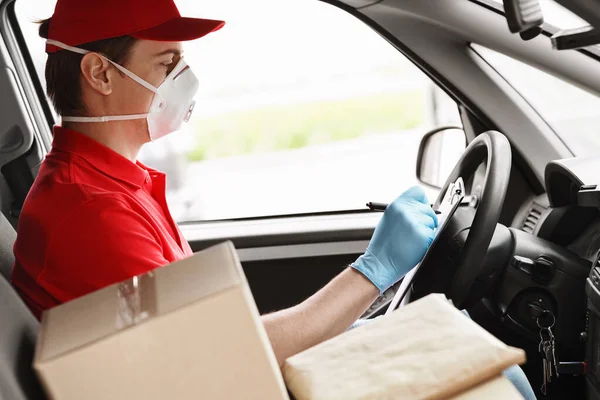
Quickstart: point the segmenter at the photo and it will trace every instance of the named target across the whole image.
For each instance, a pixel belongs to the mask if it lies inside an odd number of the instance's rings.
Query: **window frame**
[[[33,114],[36,137],[41,145],[45,156],[51,147],[52,136],[51,132],[55,122],[51,107],[48,101],[44,90],[34,65],[32,57],[22,32],[16,13],[16,0],[7,0],[0,9],[0,16],[4,21],[0,24],[2,37],[7,37],[14,40],[4,40],[12,59],[21,83],[25,96]]]

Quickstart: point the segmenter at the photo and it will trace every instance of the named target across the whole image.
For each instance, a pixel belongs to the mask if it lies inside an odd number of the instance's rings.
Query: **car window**
[[[180,222],[312,213],[364,209],[366,201],[391,201],[406,188],[417,183],[415,163],[420,140],[428,129],[441,124],[461,124],[456,104],[390,44],[363,23],[341,10],[320,1],[292,0],[283,2],[279,0],[221,0],[215,1],[181,0],[176,2],[183,14],[227,20],[225,28],[200,40],[184,44],[185,56],[201,82],[191,122],[180,131],[145,146],[139,156],[141,161],[168,174],[168,200],[174,217]],[[45,59],[44,45],[31,21],[48,17],[53,12],[50,0],[16,0],[17,14],[38,73],[42,82]]]
[[[554,130],[575,155],[579,156],[596,155],[600,150],[600,136],[597,131],[600,124],[600,97],[529,65],[500,53],[478,45],[472,45],[474,49],[516,89],[536,110]]]

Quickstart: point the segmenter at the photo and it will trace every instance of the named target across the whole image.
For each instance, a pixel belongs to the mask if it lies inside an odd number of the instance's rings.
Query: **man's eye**
[[[168,58],[165,58],[161,61],[160,62],[161,66],[163,66],[167,67],[172,64],[174,60],[173,59],[172,57]]]

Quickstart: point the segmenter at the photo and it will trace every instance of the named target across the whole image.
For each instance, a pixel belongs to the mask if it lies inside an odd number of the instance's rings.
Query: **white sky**
[[[195,71],[201,82],[202,91],[209,96],[228,87],[238,88],[242,86],[257,89],[266,85],[293,84],[308,78],[335,74],[348,75],[390,63],[401,65],[407,63],[395,49],[364,24],[345,12],[327,4],[314,0],[175,0],[182,14],[186,16],[226,20],[227,24],[223,29],[199,40],[186,43],[186,58]],[[27,22],[49,17],[53,12],[55,0],[17,0],[17,13],[37,65],[42,66],[45,60],[43,41],[37,36],[37,25]],[[551,0],[541,0],[546,20],[562,29],[580,26],[586,23]]]
[[[200,80],[200,90],[196,98],[200,106],[195,114],[220,112],[235,108],[248,108],[271,102],[300,101],[305,98],[319,99],[326,95],[348,96],[348,89],[363,93],[365,87],[374,92],[401,83],[380,74],[380,83],[369,80],[373,73],[360,74],[382,66],[392,65],[395,70],[402,70],[403,80],[419,85],[425,84],[425,77],[395,49],[362,22],[341,10],[316,0],[175,0],[183,16],[226,20],[224,28],[201,39],[185,43],[186,59]],[[16,0],[17,14],[36,65],[43,80],[42,70],[45,63],[44,42],[37,34],[37,24],[30,22],[50,17],[53,12],[55,0]],[[546,21],[562,28],[578,27],[586,23],[553,1],[542,0]]]
[[[187,62],[195,69],[205,93],[228,86],[272,84],[297,81],[305,77],[336,72],[348,74],[358,70],[370,69],[375,65],[405,62],[395,49],[364,24],[348,14],[330,5],[313,0],[176,0],[182,15],[226,20],[226,25],[223,29],[199,40],[185,44]],[[25,22],[46,18],[52,14],[55,0],[17,0],[17,10],[24,32],[29,43],[39,42],[37,59],[43,58],[43,41],[37,37],[36,25]]]

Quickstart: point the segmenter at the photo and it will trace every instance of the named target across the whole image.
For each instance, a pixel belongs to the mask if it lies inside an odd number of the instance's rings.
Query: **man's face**
[[[182,53],[182,45],[178,42],[163,42],[140,40],[133,46],[126,68],[133,73],[155,87],[159,87],[180,60]],[[117,74],[115,69],[116,78],[112,87],[111,99],[113,103],[110,107],[119,115],[147,113],[155,94],[124,74]],[[140,120],[144,125],[146,120]]]

